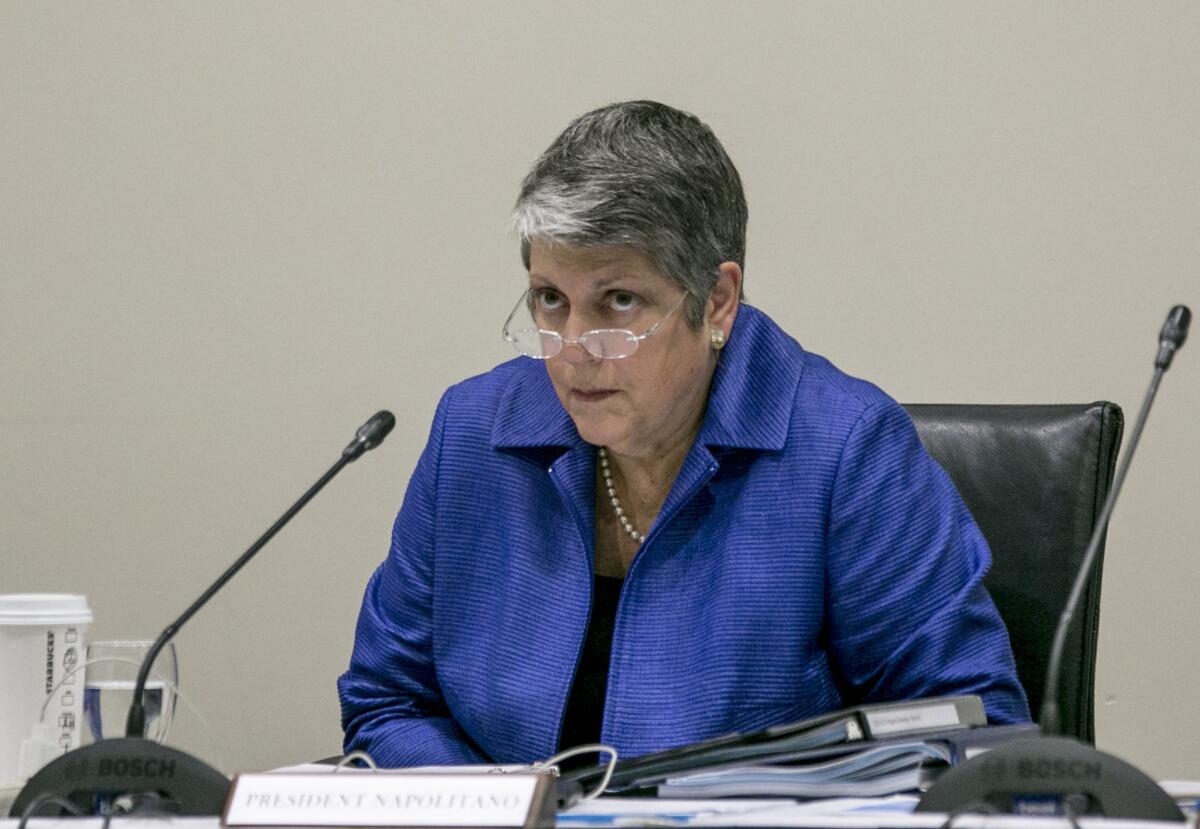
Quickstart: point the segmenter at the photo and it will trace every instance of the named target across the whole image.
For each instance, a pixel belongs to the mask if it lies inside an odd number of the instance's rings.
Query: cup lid
[[[93,614],[88,605],[86,596],[77,594],[64,594],[45,593],[41,594],[10,594],[0,595],[0,625],[59,624],[90,624],[93,620]]]

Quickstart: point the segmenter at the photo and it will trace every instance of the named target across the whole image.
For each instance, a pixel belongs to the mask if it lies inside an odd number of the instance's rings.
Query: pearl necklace
[[[608,495],[616,516],[625,532],[636,542],[640,545],[644,540],[644,536],[636,530],[626,516],[616,492],[611,473],[607,450],[602,445],[598,450],[599,462]]]

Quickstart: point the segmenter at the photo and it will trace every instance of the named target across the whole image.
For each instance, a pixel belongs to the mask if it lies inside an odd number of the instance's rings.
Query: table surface
[[[616,820],[562,821],[560,826],[621,826],[692,826],[799,827],[803,829],[938,829],[945,824],[945,815],[883,813],[848,815],[829,815],[810,810],[796,812],[782,807],[776,810],[705,815],[701,814],[688,821],[641,819],[630,813]],[[954,829],[1074,829],[1073,824],[1065,819],[1004,816],[963,815],[954,819]],[[220,829],[220,820],[215,817],[197,818],[114,818],[110,824],[111,829],[144,829],[148,826],[167,827],[174,829]],[[1181,826],[1197,827],[1195,817],[1185,824],[1096,818],[1084,818],[1077,822],[1078,829],[1177,829]],[[30,829],[102,829],[102,818],[31,818],[26,825]],[[0,829],[17,829],[17,819],[2,819]]]
[[[939,829],[947,822],[944,815],[911,813],[917,799],[912,794],[881,798],[840,798],[823,801],[798,801],[786,799],[752,800],[677,800],[607,797],[583,803],[560,815],[558,825],[564,829],[586,829],[613,826],[721,826],[800,827],[804,829]],[[1084,818],[1075,823],[1059,818],[962,815],[954,819],[954,829],[1145,829],[1149,827],[1178,829],[1181,824],[1121,819]],[[148,823],[180,829],[219,829],[221,823],[217,817],[170,818],[141,818],[114,818],[109,825],[113,829],[132,826],[146,827]],[[32,818],[26,824],[29,829],[101,829],[102,818]],[[1163,787],[1176,799],[1200,797],[1200,781],[1162,781]],[[20,822],[16,819],[0,818],[0,829],[17,829]],[[1200,829],[1200,821],[1193,806],[1186,826]],[[6,814],[9,802],[0,807],[0,814]]]

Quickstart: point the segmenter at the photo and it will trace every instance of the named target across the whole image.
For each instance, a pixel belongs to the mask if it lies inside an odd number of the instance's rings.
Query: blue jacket
[[[993,723],[1029,719],[1005,629],[981,581],[991,561],[985,541],[947,476],[923,449],[904,410],[875,386],[844,374],[820,356],[806,352],[761,312],[743,305],[714,375],[704,425],[623,584],[614,630],[602,738],[628,757],[726,733],[788,722],[856,703],[963,693],[980,693]],[[581,439],[553,391],[543,364],[522,357],[447,390],[394,526],[391,551],[368,583],[349,669],[339,680],[346,750],[365,749],[382,765],[531,761],[555,754],[565,705],[588,625],[593,573],[595,448]]]

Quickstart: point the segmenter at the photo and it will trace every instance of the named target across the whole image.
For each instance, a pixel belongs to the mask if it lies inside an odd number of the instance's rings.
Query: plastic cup
[[[71,671],[85,659],[87,633],[93,617],[85,596],[68,594],[0,594],[0,789],[18,786],[31,771],[21,765],[22,748],[28,757],[31,738],[50,744],[50,758],[80,745],[84,725],[83,712],[84,671]]]

